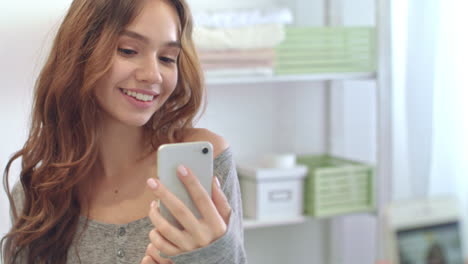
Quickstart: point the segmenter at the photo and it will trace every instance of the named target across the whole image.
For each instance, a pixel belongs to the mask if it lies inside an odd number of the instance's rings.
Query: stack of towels
[[[286,30],[286,39],[276,49],[276,59],[275,74],[280,75],[310,74],[315,73],[346,72],[368,72],[375,70],[375,29],[372,27],[288,27]]]
[[[275,49],[285,38],[285,25],[292,23],[293,19],[291,11],[286,8],[271,8],[267,9],[256,9],[232,11],[202,12],[194,15],[195,26],[193,35],[203,69],[207,78],[227,77],[253,75],[271,76],[274,72],[275,56]]]

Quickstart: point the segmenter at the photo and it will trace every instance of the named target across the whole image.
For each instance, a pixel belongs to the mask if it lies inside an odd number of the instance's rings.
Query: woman
[[[6,263],[246,263],[243,245],[242,218],[239,187],[230,148],[223,138],[207,130],[193,128],[193,121],[202,106],[204,97],[203,80],[191,36],[192,29],[191,14],[184,0],[74,0],[58,32],[50,55],[36,83],[31,130],[24,147],[11,158],[5,170],[5,181],[8,188],[8,172],[13,161],[22,157],[20,180],[9,196],[12,209],[13,227],[2,240],[2,258]],[[214,147],[214,178],[211,197],[196,184],[197,180],[188,168],[179,167],[178,172],[182,179],[203,203],[202,209],[208,216],[197,220],[156,178],[156,149],[165,142],[210,141]],[[161,200],[184,226],[184,230],[179,230],[166,222],[154,204],[154,200]]]

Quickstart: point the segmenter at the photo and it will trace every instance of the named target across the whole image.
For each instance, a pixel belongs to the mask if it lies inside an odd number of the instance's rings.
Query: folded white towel
[[[194,22],[195,26],[199,26],[219,28],[226,28],[250,26],[260,24],[293,24],[293,15],[290,9],[275,7],[277,8],[259,9],[255,9],[220,11],[202,12],[194,14]]]
[[[215,29],[203,27],[194,27],[193,37],[197,48],[201,50],[216,50],[239,49],[273,48],[282,42],[285,38],[285,30],[284,25],[278,24],[267,24],[263,25],[257,25],[246,27],[237,28]]]

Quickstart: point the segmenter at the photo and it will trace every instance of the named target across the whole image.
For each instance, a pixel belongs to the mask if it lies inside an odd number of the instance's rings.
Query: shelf
[[[243,221],[244,227],[244,229],[248,230],[249,229],[253,229],[265,227],[288,225],[304,223],[309,218],[305,216],[298,216],[298,217],[282,219],[257,220],[245,218]]]
[[[359,212],[352,212],[333,216],[325,217],[318,217],[320,218],[309,216],[300,216],[292,218],[278,219],[259,220],[247,218],[243,218],[243,225],[245,230],[261,228],[266,227],[271,227],[289,225],[300,224],[312,219],[313,220],[325,220],[336,219],[344,217],[353,216],[364,216],[366,215],[372,217],[378,217],[377,211],[361,211]]]
[[[297,82],[320,81],[343,80],[367,80],[376,78],[376,72],[357,72],[355,73],[325,73],[311,74],[291,75],[269,76],[249,76],[227,77],[223,78],[219,77],[215,78],[206,78],[206,85],[221,85],[244,84],[271,83],[286,82]]]

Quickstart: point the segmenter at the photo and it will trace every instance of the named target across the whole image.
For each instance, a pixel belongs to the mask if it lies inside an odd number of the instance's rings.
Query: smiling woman
[[[191,36],[192,24],[190,11],[184,0],[136,0],[130,1],[74,0],[58,32],[50,55],[36,83],[30,134],[24,146],[9,161],[5,170],[5,179],[7,190],[10,167],[15,160],[22,158],[20,180],[8,194],[12,210],[13,226],[1,242],[2,258],[5,264],[17,263],[246,263],[243,245],[242,216],[239,187],[230,148],[223,138],[205,129],[193,128],[196,116],[204,106],[203,101],[205,94],[202,74]],[[198,208],[208,216],[192,221],[187,221],[183,231],[166,232],[172,228],[160,216],[152,201],[171,195],[159,181],[156,174],[156,150],[161,144],[187,141],[210,141],[214,148],[214,177],[211,198],[197,183],[189,169],[182,167],[179,172],[190,184],[191,193],[208,201]],[[175,198],[165,207],[193,220],[186,207]]]
[[[110,71],[98,82],[96,93],[97,101],[110,117],[121,122],[137,126],[142,126],[147,123],[156,111],[161,108],[176,88],[178,75],[177,62],[181,47],[179,40],[180,23],[175,9],[162,1],[150,1],[132,23],[131,22],[119,36],[117,52],[114,56]]]

